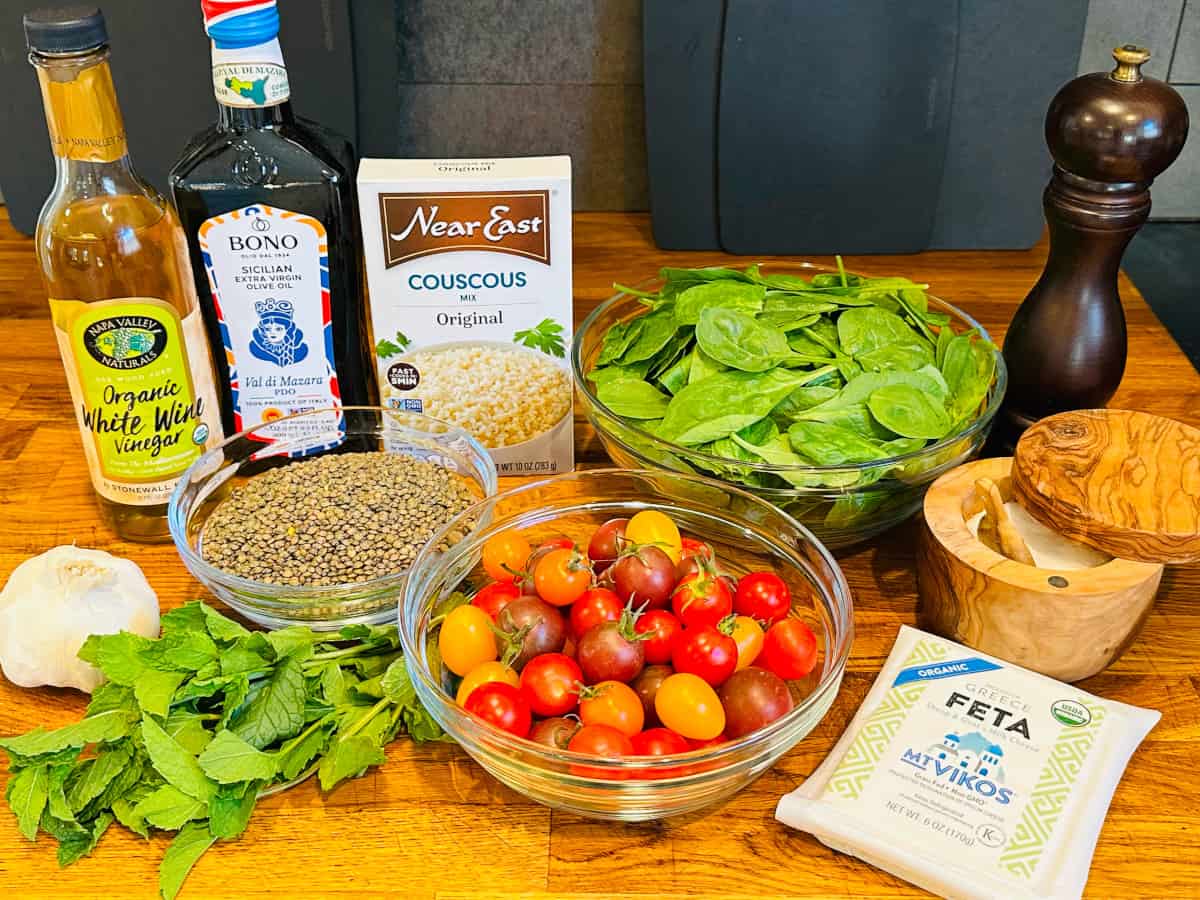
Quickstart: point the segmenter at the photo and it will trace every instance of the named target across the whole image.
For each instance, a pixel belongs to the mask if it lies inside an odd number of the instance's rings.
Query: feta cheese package
[[[460,160],[362,160],[357,178],[378,385],[383,406],[429,415],[462,427],[487,447],[501,475],[544,475],[573,469],[573,393],[568,357],[572,334],[572,212],[569,156]]]
[[[775,816],[785,824],[812,833],[828,846],[861,859],[925,889],[950,898],[1079,898],[1086,882],[1096,842],[1114,790],[1133,752],[1160,717],[1159,712],[1110,701],[905,625],[866,699],[832,752],[801,787],[780,799]]]

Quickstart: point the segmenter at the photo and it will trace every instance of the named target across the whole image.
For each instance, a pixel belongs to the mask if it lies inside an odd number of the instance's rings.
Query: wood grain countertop
[[[921,891],[774,821],[776,800],[803,782],[839,737],[879,670],[901,623],[914,623],[917,598],[911,521],[863,547],[838,554],[853,591],[857,635],[841,694],[818,729],[750,787],[718,808],[681,819],[637,826],[595,822],[546,809],[499,785],[453,745],[415,746],[402,738],[389,747],[387,763],[323,796],[311,782],[260,803],[242,840],[214,846],[194,868],[181,897],[391,897],[448,900],[471,897],[574,898],[888,897],[919,896]],[[1200,896],[1200,627],[1200,575],[1196,568],[1168,569],[1157,602],[1138,640],[1110,669],[1080,686],[1104,697],[1163,711],[1162,721],[1132,759],[1101,832],[1086,893],[1091,898]],[[97,514],[32,247],[0,217],[0,580],[25,558],[56,544],[72,542],[130,557],[142,566],[166,609],[207,595],[182,566],[172,547],[123,544],[104,528]],[[147,898],[157,896],[157,867],[168,840],[143,840],[119,828],[112,828],[91,857],[60,871],[49,840],[27,843],[7,810],[0,812],[0,894],[6,897]],[[1044,244],[1026,252],[935,252],[883,258],[847,257],[846,267],[870,274],[904,274],[930,283],[936,293],[975,316],[997,339],[1043,267]],[[578,321],[611,291],[611,282],[653,273],[663,264],[690,266],[726,261],[722,254],[667,252],[655,248],[645,214],[589,213],[575,216],[575,312]],[[1141,409],[1200,426],[1200,377],[1128,280],[1121,278],[1129,329],[1129,365],[1113,406]],[[65,724],[83,714],[84,696],[69,690],[15,688],[0,677],[0,734]],[[576,430],[580,464],[602,464],[605,452],[581,417]]]

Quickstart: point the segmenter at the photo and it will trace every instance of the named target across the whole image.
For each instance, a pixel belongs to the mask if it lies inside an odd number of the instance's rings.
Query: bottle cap
[[[47,55],[72,54],[93,50],[108,43],[108,35],[103,15],[97,6],[78,5],[63,8],[34,10],[25,14],[23,20],[27,48],[34,52]]]
[[[279,30],[279,16],[275,0],[201,0],[201,8],[204,16],[206,32],[219,49],[236,49],[263,44],[277,37]]]

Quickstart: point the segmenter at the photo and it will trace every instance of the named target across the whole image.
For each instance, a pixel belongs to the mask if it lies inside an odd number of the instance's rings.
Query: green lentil
[[[213,510],[202,532],[201,553],[207,562],[227,572],[261,582],[295,586],[325,586],[363,581],[405,570],[433,534],[479,498],[467,479],[435,464],[397,453],[365,452],[326,455],[269,470],[239,486]],[[457,532],[448,536],[449,543],[460,541],[465,534]]]

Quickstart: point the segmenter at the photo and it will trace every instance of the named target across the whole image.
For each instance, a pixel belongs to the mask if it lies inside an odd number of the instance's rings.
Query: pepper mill
[[[1011,449],[1023,430],[1039,419],[1060,411],[1104,407],[1120,385],[1126,361],[1126,325],[1116,283],[1124,249],[1150,213],[1150,184],[1179,155],[1188,131],[1188,113],[1182,97],[1165,83],[1142,75],[1140,68],[1150,57],[1149,51],[1129,44],[1112,51],[1117,64],[1112,72],[1087,74],[1068,82],[1052,100],[1046,116],[1045,137],[1056,166],[1043,198],[1051,245],[1043,273],[1018,310],[1008,330],[1003,349],[1010,380],[999,424],[1001,446]]]

